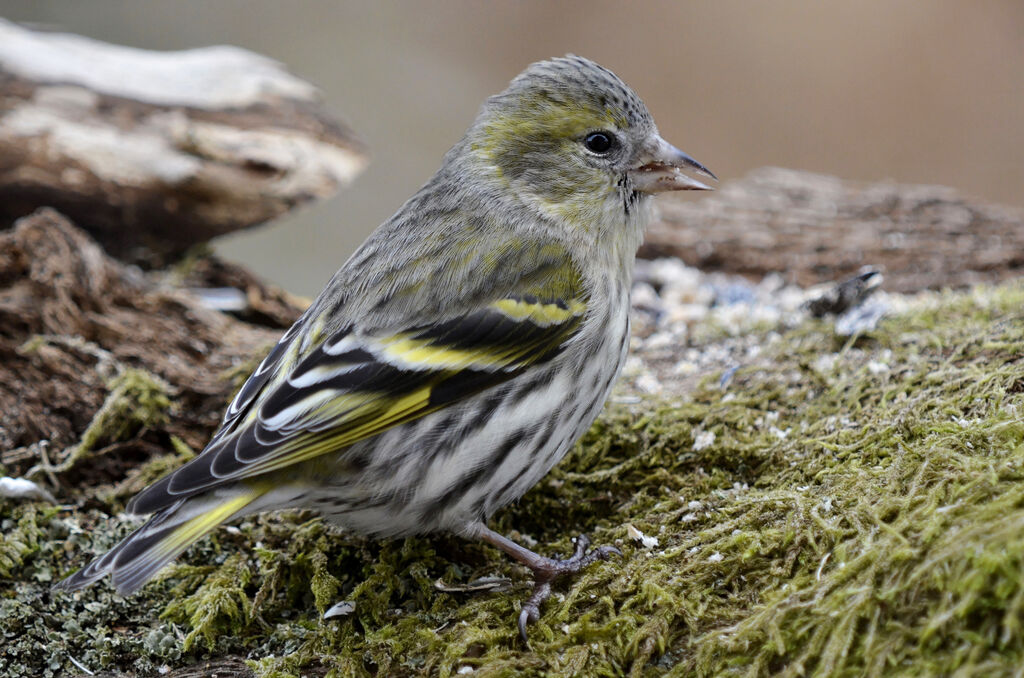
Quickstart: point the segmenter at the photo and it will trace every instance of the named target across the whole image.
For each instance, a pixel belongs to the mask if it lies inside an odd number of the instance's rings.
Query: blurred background
[[[147,49],[179,49],[216,44],[240,45],[284,62],[292,71],[320,87],[331,111],[350,124],[368,145],[374,158],[368,170],[336,197],[259,228],[218,240],[217,250],[298,294],[314,295],[369,232],[398,208],[436,169],[443,153],[462,135],[482,102],[532,61],[572,52],[587,56],[614,70],[645,99],[664,136],[728,181],[764,164],[811,170],[850,179],[949,184],[974,197],[1024,206],[1024,3],[1020,0],[845,1],[585,2],[526,1],[497,3],[463,0],[441,3],[244,0],[138,2],[134,0],[47,1],[0,0],[0,17]]]

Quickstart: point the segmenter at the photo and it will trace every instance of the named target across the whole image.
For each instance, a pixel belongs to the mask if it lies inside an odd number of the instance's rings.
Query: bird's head
[[[682,173],[686,169],[714,178],[710,172],[695,160],[662,139],[642,99],[612,72],[587,59],[573,55],[533,64],[515,78],[505,91],[488,99],[467,136],[469,153],[484,163],[491,180],[500,182],[547,216],[582,224],[616,221],[620,222],[652,193],[674,190],[705,190],[710,187]]]

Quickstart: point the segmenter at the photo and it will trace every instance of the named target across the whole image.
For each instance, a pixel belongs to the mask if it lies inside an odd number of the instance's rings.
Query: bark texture
[[[172,435],[194,449],[201,449],[218,422],[226,399],[244,375],[233,376],[231,371],[277,339],[283,326],[290,324],[301,312],[288,295],[258,283],[247,273],[215,259],[201,260],[185,278],[191,286],[216,286],[240,282],[257,310],[246,310],[251,323],[208,308],[197,297],[176,285],[178,276],[147,275],[108,256],[88,235],[53,210],[45,209],[19,221],[13,229],[0,233],[0,463],[15,477],[44,459],[56,467],[71,458],[82,445],[117,462],[105,471],[116,475],[154,453],[170,449]]]
[[[853,275],[865,264],[880,268],[885,277],[884,289],[901,292],[1001,281],[1024,274],[1024,210],[982,203],[966,197],[949,187],[854,182],[812,173],[765,167],[740,180],[728,182],[715,194],[697,201],[667,200],[662,203],[661,220],[652,225],[640,254],[644,258],[676,256],[693,266],[759,278],[773,272],[783,274],[789,282],[807,286]]]

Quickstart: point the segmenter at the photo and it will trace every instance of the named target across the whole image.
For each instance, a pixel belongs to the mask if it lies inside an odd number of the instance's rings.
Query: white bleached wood
[[[352,181],[367,163],[367,153],[351,131],[320,108],[318,90],[267,58],[236,47],[214,47],[174,52],[156,52],[113,45],[75,35],[34,31],[0,19],[0,227],[45,205],[59,209],[92,234],[114,256],[151,265],[163,265],[192,246],[223,234],[261,223],[312,200],[327,197]]]
[[[245,107],[276,97],[312,101],[317,98],[317,88],[291,74],[278,62],[247,50],[232,46],[215,46],[178,51],[158,52],[111,44],[73,34],[32,31],[0,18],[0,64],[9,72],[31,81],[80,85],[92,91],[162,106],[178,105],[217,110],[232,107]]]

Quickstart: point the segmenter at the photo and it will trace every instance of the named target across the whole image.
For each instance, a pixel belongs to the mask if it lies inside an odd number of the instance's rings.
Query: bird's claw
[[[546,598],[550,596],[550,582],[536,584],[533,592],[529,598],[523,602],[518,620],[518,626],[521,638],[525,646],[529,649],[527,630],[528,624],[539,620],[540,616],[540,611],[539,606]]]

